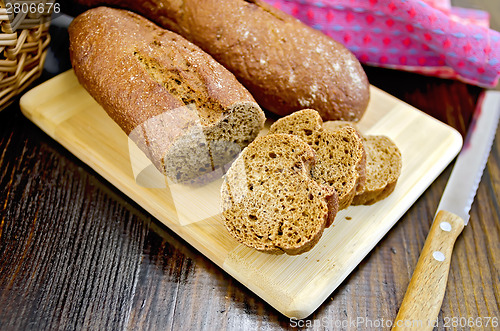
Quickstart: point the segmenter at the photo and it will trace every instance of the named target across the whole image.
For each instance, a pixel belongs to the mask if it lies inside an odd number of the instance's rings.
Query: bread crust
[[[212,171],[230,161],[249,143],[255,138],[262,127],[265,119],[263,112],[250,94],[231,73],[198,47],[177,34],[163,29],[137,14],[123,10],[99,7],[79,15],[69,27],[71,60],[76,75],[80,82],[130,138],[134,140],[159,170],[175,180],[189,180]],[[223,158],[214,160],[215,151]],[[237,125],[237,132],[229,126]],[[223,146],[214,146],[221,141]]]
[[[315,108],[324,120],[343,120],[358,121],[365,112],[369,99],[369,85],[365,72],[356,57],[345,47],[319,31],[309,27],[293,17],[260,0],[141,0],[78,0],[83,4],[93,6],[102,4],[117,6],[135,11],[156,22],[161,26],[180,34],[203,49],[232,72],[249,90],[262,107],[282,116],[304,108]]]

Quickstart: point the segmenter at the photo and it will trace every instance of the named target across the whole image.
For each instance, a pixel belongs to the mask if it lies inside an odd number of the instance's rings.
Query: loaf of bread
[[[110,116],[141,149],[161,172],[178,182],[196,181],[200,176],[210,173],[232,161],[241,150],[257,136],[265,120],[264,113],[251,95],[237,80],[235,76],[198,47],[177,34],[163,29],[137,14],[123,10],[100,7],[88,11],[78,16],[69,27],[71,61],[78,80]]]
[[[394,190],[401,173],[402,163],[402,158],[400,150],[394,142],[388,137],[381,135],[363,135],[363,142],[366,153],[366,182],[362,191],[357,193],[352,202],[353,205],[370,205],[383,199],[390,195]],[[334,131],[347,126],[356,128],[355,124],[349,122],[339,121],[328,121],[323,124],[324,129],[330,131]]]
[[[284,133],[295,135],[309,144],[315,151],[317,156],[317,160],[311,171],[313,177],[318,183],[331,186],[336,190],[339,200],[339,209],[347,208],[351,203],[356,193],[362,191],[365,183],[365,173],[366,161],[365,152],[361,137],[357,131],[351,127],[342,128],[334,132],[327,131],[322,129],[322,121],[317,111],[310,109],[305,109],[279,119],[270,126],[269,134]]]
[[[319,184],[311,178],[310,170],[315,161],[315,151],[306,143],[293,135],[283,134],[260,136],[244,150],[231,166],[225,177],[221,190],[223,213],[226,228],[240,243],[267,253],[296,255],[310,250],[319,240],[326,225],[331,224],[336,214],[338,201],[335,191],[330,187]]]
[[[305,108],[315,108],[324,120],[342,120],[356,121],[360,119],[365,111],[369,100],[369,84],[364,70],[354,55],[342,45],[321,32],[307,26],[298,20],[259,0],[206,0],[202,2],[194,0],[77,0],[86,6],[104,5],[118,6],[140,13],[163,27],[178,33],[199,46],[230,70],[252,94],[261,106],[279,115],[286,115]]]

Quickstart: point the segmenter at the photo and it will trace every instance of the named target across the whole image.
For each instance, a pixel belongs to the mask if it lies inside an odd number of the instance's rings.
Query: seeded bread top
[[[131,12],[99,6],[78,16],[69,27],[71,39],[70,53],[75,72],[83,85],[128,134],[140,124],[153,117],[164,112],[191,104],[196,104],[197,118],[203,126],[211,125],[224,117],[224,111],[237,101],[255,102],[252,96],[236,79],[231,73],[198,47],[177,34],[161,28],[144,18]],[[152,93],[155,98],[148,98]]]
[[[260,0],[204,0],[201,6],[199,0],[185,0],[181,1],[163,0],[138,1],[134,0],[78,0],[85,5],[109,5],[122,7],[141,14],[165,28],[180,34],[203,49],[237,76],[239,81],[249,90],[263,108],[283,116],[304,108],[315,108],[325,120],[359,120],[367,108],[370,93],[368,79],[361,65],[354,55],[344,46],[321,32],[310,27],[293,17]]]

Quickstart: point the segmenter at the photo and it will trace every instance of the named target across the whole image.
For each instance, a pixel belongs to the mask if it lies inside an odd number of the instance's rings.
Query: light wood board
[[[21,108],[24,114],[49,135],[175,232],[203,254],[286,316],[304,319],[322,304],[400,218],[459,152],[463,140],[457,131],[376,88],[371,86],[371,101],[368,109],[358,126],[365,134],[384,134],[393,139],[401,150],[403,158],[403,166],[401,176],[393,194],[384,200],[371,206],[352,206],[338,213],[333,227],[326,229],[319,243],[310,251],[299,256],[269,255],[255,251],[237,243],[224,228],[218,205],[221,180],[196,188],[165,182],[164,177],[154,171],[144,156],[105,112],[79,84],[72,69],[36,87],[24,95],[21,100]]]

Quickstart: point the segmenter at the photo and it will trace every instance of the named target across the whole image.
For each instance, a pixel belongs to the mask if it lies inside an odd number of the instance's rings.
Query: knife
[[[487,160],[495,134],[500,114],[500,91],[487,91],[480,107],[475,110],[463,147],[455,162],[453,169],[438,206],[436,214],[410,282],[397,316],[393,324],[392,330],[432,330],[437,324],[437,320],[445,292],[453,247],[456,240],[469,220],[469,212]]]

